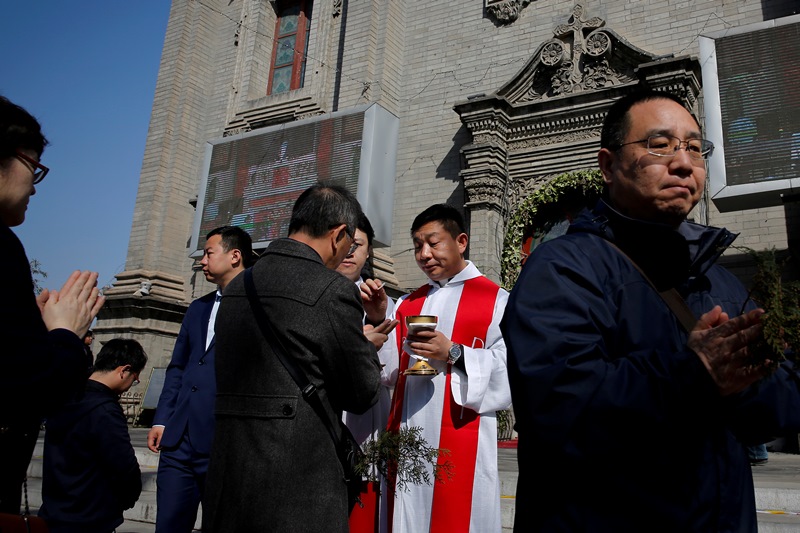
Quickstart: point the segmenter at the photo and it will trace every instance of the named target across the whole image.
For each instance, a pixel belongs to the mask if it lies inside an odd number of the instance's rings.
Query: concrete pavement
[[[767,464],[753,467],[754,483],[756,490],[756,506],[758,511],[759,533],[785,533],[791,531],[800,531],[800,455],[771,453]],[[132,428],[131,437],[142,470],[143,492],[135,507],[125,512],[126,521],[116,533],[154,533],[154,524],[156,512],[156,502],[155,498],[158,455],[149,451],[146,446],[147,429]],[[518,475],[515,448],[503,448],[498,450],[498,467],[500,472],[502,517],[503,531],[511,531],[516,502],[515,495]],[[29,471],[29,495],[31,506],[37,509],[41,502],[41,478],[43,439],[41,435]],[[197,528],[201,521],[198,517]]]
[[[791,531],[796,532],[800,531],[800,455],[777,453],[770,453],[768,463],[752,467],[755,488],[759,533],[785,533]],[[503,515],[503,531],[511,531],[513,524],[513,514],[516,503],[515,495],[518,476],[515,449],[499,449],[498,454],[498,466],[501,473],[501,503]]]

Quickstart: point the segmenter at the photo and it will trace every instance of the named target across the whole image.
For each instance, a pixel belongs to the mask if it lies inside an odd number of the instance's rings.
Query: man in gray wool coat
[[[302,396],[297,385],[264,338],[251,309],[241,275],[231,281],[224,292],[216,322],[217,378],[216,428],[203,505],[203,532],[348,532],[347,490],[334,444],[320,416]],[[327,400],[341,419],[341,410],[362,413],[378,401],[381,369],[376,351],[385,341],[394,324],[387,321],[365,334],[362,328],[363,309],[356,286],[334,270],[354,245],[354,235],[361,209],[355,197],[343,187],[316,185],[305,191],[294,204],[288,238],[273,241],[251,271],[259,301],[288,354],[318,389],[323,402]]]

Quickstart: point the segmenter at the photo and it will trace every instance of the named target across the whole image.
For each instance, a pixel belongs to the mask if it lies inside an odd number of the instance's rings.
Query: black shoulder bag
[[[247,268],[244,273],[244,283],[246,294],[262,334],[278,358],[301,390],[303,398],[308,402],[321,419],[333,441],[343,470],[348,492],[348,504],[350,511],[356,503],[360,504],[361,477],[356,471],[356,466],[364,453],[348,428],[335,413],[328,402],[323,402],[317,391],[316,386],[309,381],[307,377],[289,355],[280,339],[275,333],[271,323],[259,301],[252,274],[252,268]],[[332,420],[338,420],[339,434],[338,438]]]

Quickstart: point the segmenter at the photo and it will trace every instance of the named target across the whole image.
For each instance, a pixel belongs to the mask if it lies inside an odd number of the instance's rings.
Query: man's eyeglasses
[[[679,149],[684,148],[690,157],[697,160],[705,160],[711,157],[714,149],[713,143],[705,139],[696,138],[698,139],[681,140],[675,137],[666,135],[652,135],[645,139],[620,144],[618,148],[632,144],[646,143],[648,153],[662,157],[671,157],[676,155]]]
[[[134,379],[131,386],[136,386],[141,383],[140,382],[139,378],[139,374],[138,372],[134,372],[131,368],[128,368],[127,371],[128,372],[133,375]]]
[[[356,241],[354,241],[351,245],[347,254],[347,256],[353,255],[358,248],[364,244]]]
[[[345,224],[344,230],[346,234],[351,240],[352,242],[347,254],[348,256],[353,254],[356,250],[361,244],[360,244],[355,241],[355,235],[353,230],[349,226]],[[336,224],[329,227],[330,230],[341,225],[342,223]]]
[[[49,171],[49,168],[28,156],[19,150],[16,149],[15,156],[23,162],[31,165],[33,174],[33,184],[37,184],[42,181]]]

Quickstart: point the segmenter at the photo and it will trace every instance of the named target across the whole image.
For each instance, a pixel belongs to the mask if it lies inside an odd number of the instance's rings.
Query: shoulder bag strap
[[[659,295],[671,310],[687,333],[692,331],[697,323],[697,319],[682,297],[674,287],[664,291],[659,291],[651,280],[639,266],[638,264],[616,245],[610,241],[606,241],[612,248],[616,250],[634,266]]]
[[[263,336],[274,352],[300,389],[304,398],[320,416],[338,451],[340,439],[334,429],[329,412],[333,409],[324,405],[315,385],[311,383],[297,364],[289,355],[280,339],[276,334],[266,313],[259,302],[253,278],[252,267],[244,270],[244,286],[250,305]]]

